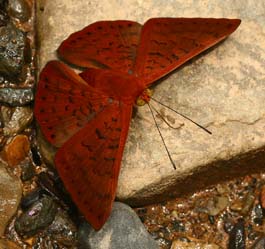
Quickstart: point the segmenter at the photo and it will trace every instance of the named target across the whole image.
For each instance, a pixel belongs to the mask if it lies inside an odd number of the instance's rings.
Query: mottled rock
[[[22,192],[22,188],[20,180],[7,171],[6,166],[1,163],[0,164],[0,236],[2,236],[4,232],[6,226],[9,221],[14,214],[15,214],[19,204],[21,198]]]
[[[236,2],[232,0],[222,1],[183,1],[179,0],[171,1],[154,1],[130,0],[122,2],[104,0],[100,1],[48,0],[38,2],[38,12],[41,47],[40,52],[40,69],[44,66],[47,61],[56,58],[56,50],[62,41],[72,33],[98,20],[130,19],[143,23],[152,16],[181,17],[218,17],[241,18],[243,21],[239,29],[225,41],[210,51],[200,56],[173,73],[159,84],[155,86],[155,97],[210,129],[214,134],[210,136],[187,121],[165,110],[165,114],[185,125],[175,131],[162,123],[161,129],[168,148],[176,165],[177,169],[173,169],[151,116],[147,106],[139,108],[137,114],[133,117],[123,159],[117,194],[118,198],[137,205],[160,200],[184,193],[190,192],[225,179],[259,170],[264,167],[265,127],[265,110],[264,106],[265,90],[264,79],[265,69],[264,65],[265,59],[264,6],[261,1],[253,3],[247,0]],[[157,109],[162,110],[162,106]]]
[[[30,143],[28,137],[24,135],[16,135],[18,136],[14,137],[10,143],[6,145],[4,150],[5,154],[5,158],[7,162],[10,166],[15,166],[17,165],[25,159],[29,152],[30,147]]]
[[[28,20],[31,16],[31,9],[27,1],[25,0],[9,0],[7,9],[10,16],[18,19],[22,22],[24,22]]]
[[[220,247],[215,244],[208,244],[200,242],[186,242],[178,240],[174,240],[172,244],[171,249],[220,249]]]
[[[128,206],[124,204],[116,202],[114,204],[112,212],[110,217],[101,230],[97,231],[93,230],[88,223],[83,223],[80,227],[78,233],[78,237],[79,249],[93,248],[94,249],[122,249],[126,248],[135,249],[157,249],[160,247],[156,243],[150,236],[145,229],[143,225],[138,217],[132,209]]]
[[[51,224],[53,222],[57,212],[57,206],[50,197],[46,196],[44,196],[44,197],[32,205],[28,210],[23,213],[16,219],[15,224],[15,228],[18,233],[22,236],[31,236],[35,234],[40,230],[45,228]]]
[[[18,80],[22,73],[23,67],[25,62],[26,54],[27,42],[26,35],[21,31],[17,29],[14,25],[10,23],[6,26],[0,27],[0,74],[12,80]]]
[[[34,97],[33,90],[34,89],[28,88],[0,88],[0,102],[11,106],[21,106],[26,105],[32,102]]]
[[[33,118],[33,113],[31,108],[27,107],[16,107],[11,116],[9,120],[8,118],[4,119],[4,127],[3,129],[4,135],[8,136],[13,135],[22,131],[30,124]]]
[[[5,239],[1,239],[0,237],[0,248],[3,249],[21,249],[23,248],[13,242],[9,240]]]

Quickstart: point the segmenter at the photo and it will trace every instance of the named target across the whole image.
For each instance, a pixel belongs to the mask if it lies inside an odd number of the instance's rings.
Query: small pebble
[[[16,28],[13,24],[10,23],[5,26],[0,27],[0,74],[17,83],[21,78],[23,67],[25,63],[25,59],[27,43],[26,35],[21,31]]]
[[[208,214],[214,216],[218,214],[222,211],[228,206],[229,202],[228,198],[224,196],[216,196],[214,197],[208,201],[207,206]]]
[[[27,107],[16,107],[10,119],[8,120],[4,120],[4,126],[3,131],[5,136],[9,136],[13,135],[22,131],[30,124],[33,119],[33,113],[31,108]]]
[[[43,198],[33,204],[28,210],[23,213],[16,219],[15,224],[15,228],[17,232],[19,235],[27,237],[32,236],[38,232],[40,230],[45,228],[51,224],[53,222],[57,212],[58,207],[57,206],[51,198],[47,196],[44,196]]]
[[[22,0],[9,0],[7,9],[10,16],[18,19],[22,22],[26,22],[31,16],[31,11],[30,7],[27,2],[28,1]]]

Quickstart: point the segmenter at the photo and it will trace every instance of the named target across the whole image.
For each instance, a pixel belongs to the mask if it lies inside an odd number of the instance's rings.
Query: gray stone
[[[10,23],[6,26],[0,27],[0,74],[12,80],[16,80],[22,75],[23,66],[25,62],[27,48],[27,42],[25,34],[14,26],[14,25]]]
[[[171,164],[147,106],[141,107],[132,120],[123,159],[117,194],[118,198],[135,205],[153,202],[192,191],[202,187],[210,185],[228,178],[250,173],[259,170],[264,167],[265,149],[265,110],[264,106],[265,94],[264,76],[265,72],[265,34],[264,30],[265,16],[265,7],[262,0],[254,2],[249,0],[237,1],[208,1],[164,1],[160,0],[152,1],[135,0],[121,1],[100,1],[49,0],[38,2],[38,11],[41,47],[40,52],[40,64],[42,68],[47,61],[56,58],[56,50],[62,41],[72,33],[98,20],[106,20],[129,19],[143,23],[152,16],[193,17],[216,17],[241,18],[242,22],[237,31],[230,36],[227,40],[192,61],[176,71],[155,87],[155,98],[188,116],[211,130],[214,135],[209,135],[192,124],[162,107],[157,107],[160,111],[165,112],[165,116],[178,123],[184,123],[176,130],[172,129],[158,120],[163,136],[177,168],[175,171]]]
[[[22,195],[22,188],[21,181],[16,177],[10,173],[8,171],[3,163],[0,163],[0,235],[1,237],[4,233],[6,226],[12,217],[16,212]]]
[[[29,88],[1,88],[0,91],[0,102],[12,106],[22,106],[28,104],[33,101],[34,96],[33,93],[33,89]]]
[[[150,236],[145,229],[139,218],[133,210],[129,206],[115,201],[112,212],[110,217],[101,230],[97,231],[93,230],[87,223],[82,224],[78,232],[78,237],[79,249],[85,249],[89,248],[94,249],[122,249],[126,248],[135,249],[158,249],[159,247],[157,243]]]

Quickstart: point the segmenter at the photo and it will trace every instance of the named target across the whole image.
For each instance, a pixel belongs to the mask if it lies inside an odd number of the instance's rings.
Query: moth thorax
[[[149,102],[151,98],[151,97],[153,94],[153,90],[147,88],[147,89],[144,90],[138,98],[137,97],[136,103],[138,106],[142,106]]]

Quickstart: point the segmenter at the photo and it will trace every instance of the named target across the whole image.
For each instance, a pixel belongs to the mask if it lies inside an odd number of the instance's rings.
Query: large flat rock
[[[90,1],[82,0],[78,1],[70,0],[47,0],[38,4],[40,52],[39,61],[40,68],[49,60],[56,58],[55,50],[63,40],[72,33],[97,20],[108,20],[125,19],[134,20],[142,23],[151,17],[163,16],[170,17],[217,17],[238,18],[243,19],[239,29],[224,42],[177,70],[155,87],[155,98],[170,106],[195,120],[212,131],[213,135],[208,134],[189,122],[160,106],[157,107],[169,121],[174,123],[179,129],[171,129],[158,118],[158,122],[168,148],[178,169],[173,169],[147,106],[139,108],[131,123],[130,131],[124,154],[117,195],[120,199],[136,205],[160,200],[176,194],[181,194],[226,179],[260,170],[264,166],[265,150],[265,83],[265,25],[265,6],[262,0],[252,2],[247,0],[237,1],[230,0],[222,1],[190,1],[136,0],[118,1],[112,0]]]

